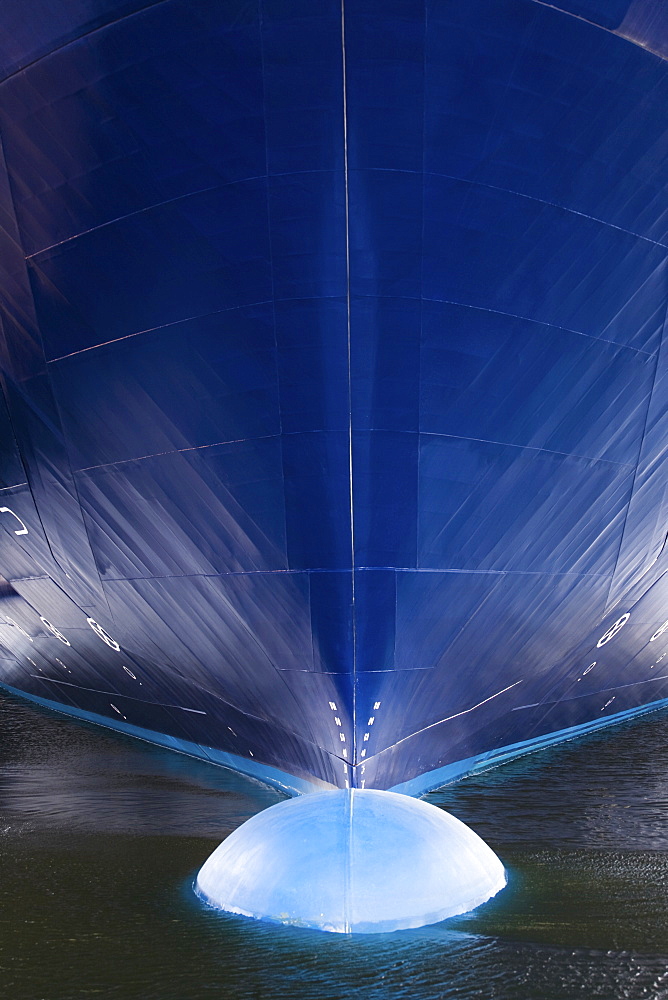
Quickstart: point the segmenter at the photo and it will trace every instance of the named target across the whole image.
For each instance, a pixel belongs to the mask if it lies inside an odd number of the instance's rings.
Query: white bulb
[[[210,905],[245,916],[331,931],[369,933],[417,927],[469,911],[496,894],[506,883],[503,864],[481,838],[457,819],[434,806],[396,793],[374,790],[346,789],[302,796],[273,806],[244,823],[219,846],[199,872],[195,890]]]

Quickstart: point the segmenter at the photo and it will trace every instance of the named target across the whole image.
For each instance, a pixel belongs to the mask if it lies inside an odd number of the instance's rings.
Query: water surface
[[[129,1000],[391,1000],[469,1000],[546,1000],[668,998],[668,715],[666,711],[533,755],[431,794],[428,799],[467,822],[497,851],[509,871],[510,887],[472,914],[416,931],[353,938],[274,926],[216,913],[201,905],[190,891],[195,872],[219,842],[245,819],[279,799],[279,794],[249,779],[148,744],[51,713],[7,696],[0,698],[0,997],[16,1000],[74,1000],[90,998]]]

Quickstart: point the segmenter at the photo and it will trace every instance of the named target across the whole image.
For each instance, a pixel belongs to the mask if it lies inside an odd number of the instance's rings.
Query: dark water
[[[8,699],[1,698],[0,713],[0,997],[15,1000],[75,1000],[79,998],[121,998],[125,1000],[275,1000],[359,1000],[474,998],[513,1000],[668,998],[668,714],[664,712],[515,762],[429,796],[469,824],[498,852],[510,873],[510,887],[476,913],[421,930],[353,938],[268,925],[218,914],[201,906],[189,890],[195,872],[219,841],[243,820],[279,798],[278,794],[223,770]]]

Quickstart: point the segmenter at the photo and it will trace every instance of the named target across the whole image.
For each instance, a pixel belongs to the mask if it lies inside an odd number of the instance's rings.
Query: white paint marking
[[[624,626],[630,618],[630,613],[626,613],[614,622],[600,638],[597,643],[597,648],[599,648],[611,641]]]
[[[656,640],[659,637],[668,629],[668,620],[662,624],[659,628],[651,637],[649,641],[651,642]]]
[[[19,522],[21,526],[21,530],[15,530],[14,534],[18,536],[28,534],[28,529],[25,524],[20,517],[16,514],[8,507],[0,507],[0,513],[9,513]]]
[[[54,626],[44,617],[40,616],[40,620],[51,633],[62,642],[68,646],[72,645],[67,638]]]
[[[34,641],[32,637],[15,621],[11,617],[6,616],[6,622],[15,627],[26,637],[32,642]]]
[[[108,633],[92,618],[87,618],[86,621],[98,637],[109,646],[116,651],[120,651],[120,645],[110,637]]]

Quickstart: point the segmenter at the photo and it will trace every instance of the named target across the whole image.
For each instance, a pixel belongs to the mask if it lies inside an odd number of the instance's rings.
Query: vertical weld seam
[[[421,434],[422,425],[421,412],[421,394],[423,366],[424,312],[424,257],[425,235],[426,198],[425,183],[426,145],[427,68],[428,6],[425,1],[424,7],[423,57],[422,108],[422,181],[421,213],[420,276],[420,293],[419,312],[420,318],[418,352],[417,448],[416,475],[415,487],[416,491],[415,548],[415,563],[416,569],[420,567],[420,505]],[[395,571],[395,613],[394,652],[396,658],[396,630],[397,580]]]
[[[353,872],[353,863],[354,841],[353,831],[354,813],[354,795],[355,789],[351,787],[346,793],[346,820],[347,824],[346,855],[344,865],[343,905],[344,927],[345,933],[352,933],[352,926]]]
[[[351,339],[350,253],[349,236],[349,199],[347,101],[346,58],[345,33],[345,0],[341,0],[342,87],[344,160],[345,227],[346,283],[347,344],[348,404],[349,464],[349,488],[351,551],[351,583],[353,659],[352,670],[352,751],[351,785],[356,783],[357,743],[357,640],[355,592],[355,550],[353,484],[353,441],[352,408]]]
[[[276,385],[278,408],[280,461],[282,473],[284,469],[284,452],[282,398],[277,329],[273,232],[270,190],[270,179],[268,145],[267,83],[266,74],[266,60],[263,9],[262,0],[258,0],[258,22],[262,83],[262,106],[264,135],[267,226],[271,290],[271,311],[272,319]],[[289,564],[287,558],[288,545],[287,508],[284,494],[282,526],[284,530],[286,568]]]

